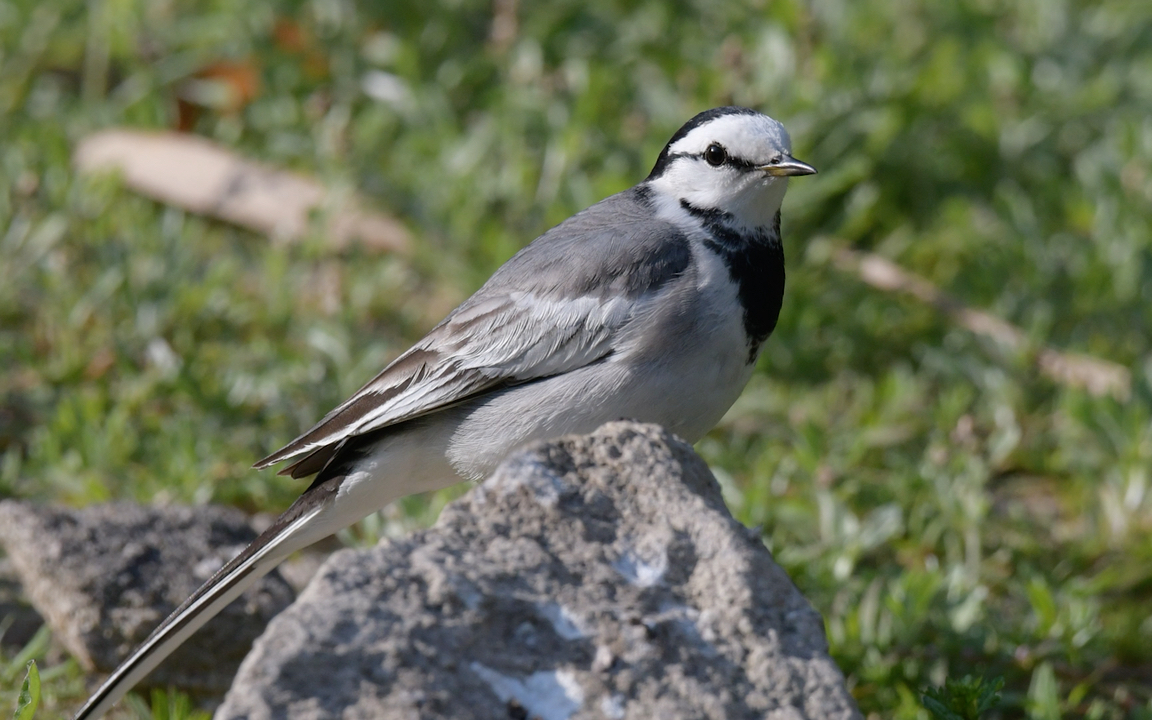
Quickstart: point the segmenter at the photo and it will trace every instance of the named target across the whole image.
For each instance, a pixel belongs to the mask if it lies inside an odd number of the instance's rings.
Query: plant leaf
[[[29,660],[27,667],[27,674],[22,685],[15,712],[12,720],[32,720],[40,700],[40,679],[38,670],[34,660]]]

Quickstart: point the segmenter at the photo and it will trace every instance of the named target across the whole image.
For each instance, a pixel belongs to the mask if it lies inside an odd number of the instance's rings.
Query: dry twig
[[[363,209],[359,200],[326,189],[314,179],[247,160],[203,138],[181,133],[110,129],[83,138],[75,150],[74,161],[81,172],[120,172],[127,187],[151,198],[201,214],[224,220],[279,239],[292,240],[301,237],[308,227],[312,211],[323,211],[326,235],[337,248],[358,240],[364,247],[385,251],[406,251],[410,246],[410,234],[396,219]]]
[[[972,332],[995,340],[1013,352],[1023,352],[1034,350],[1038,369],[1046,377],[1055,382],[1083,389],[1095,396],[1109,395],[1121,401],[1127,401],[1131,393],[1131,372],[1126,368],[1113,362],[1082,354],[1063,352],[1043,345],[1035,347],[1023,330],[1008,322],[979,310],[972,309],[923,278],[909,272],[881,256],[840,247],[831,254],[833,265],[842,270],[854,274],[867,284],[881,290],[908,294],[942,311],[958,324]]]

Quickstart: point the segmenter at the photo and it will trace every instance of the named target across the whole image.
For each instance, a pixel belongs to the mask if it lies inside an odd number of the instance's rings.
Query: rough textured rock
[[[256,536],[242,512],[222,507],[144,507],[123,502],[77,510],[6,501],[0,503],[0,539],[34,607],[47,620],[55,636],[88,670],[109,672],[159,623],[218,568]],[[151,674],[145,684],[164,686],[172,684],[198,694],[220,695],[228,688],[240,662],[268,621],[294,599],[292,589],[274,573],[243,595]]]
[[[731,518],[715,480],[690,447],[656,427],[623,422],[608,424],[592,435],[539,444],[511,457],[481,486],[445,510],[435,528],[367,550],[336,552],[293,606],[275,619],[247,657],[215,719],[410,718],[575,720],[585,718],[700,718],[797,720],[860,717],[838,669],[828,657],[821,620],[756,537]]]
[[[0,647],[10,652],[19,651],[31,640],[43,624],[43,618],[31,607],[14,568],[9,558],[0,558]]]

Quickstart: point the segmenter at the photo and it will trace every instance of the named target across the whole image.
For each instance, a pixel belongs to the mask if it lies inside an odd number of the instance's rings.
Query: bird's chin
[[[786,178],[771,177],[764,179],[758,179],[747,187],[738,197],[737,202],[730,207],[742,223],[750,227],[770,227],[774,222],[775,215],[780,209],[787,185]]]

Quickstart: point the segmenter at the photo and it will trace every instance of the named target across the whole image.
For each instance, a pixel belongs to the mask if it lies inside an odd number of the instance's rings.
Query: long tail
[[[404,495],[443,488],[461,480],[444,458],[453,425],[449,422],[424,423],[417,422],[358,437],[341,444],[324,465],[310,487],[274,523],[212,577],[162,623],[113,673],[76,714],[73,720],[96,720],[197,630],[253,584],[293,553],[350,525]]]
[[[331,478],[325,482],[313,485],[283,514],[237,556],[227,563],[167,618],[157,628],[110,676],[75,715],[73,720],[95,720],[104,714],[142,679],[195,632],[243,592],[294,552],[305,547],[353,522],[355,518],[339,518],[340,524],[330,517],[336,489],[341,478]],[[362,514],[371,513],[376,508],[366,508]]]

